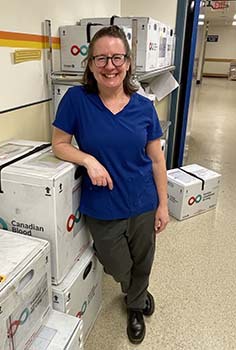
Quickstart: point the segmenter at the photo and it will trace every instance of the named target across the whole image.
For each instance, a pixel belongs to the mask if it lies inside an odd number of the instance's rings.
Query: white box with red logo
[[[12,350],[14,349],[21,350],[25,349],[27,341],[41,326],[49,309],[51,309],[51,299],[52,301],[51,289],[50,247],[47,241],[20,235],[4,230],[0,230],[0,345],[1,350]]]
[[[216,207],[219,188],[221,175],[214,171],[208,169],[196,164],[193,164],[173,169],[167,171],[168,183],[168,206],[170,214],[179,220],[185,219],[204,212],[208,210]]]
[[[27,342],[28,346],[25,350],[83,350],[83,328],[82,321],[77,318],[70,315],[53,310],[52,309],[41,327],[38,332],[33,335],[31,339]]]
[[[136,65],[135,70],[138,72],[143,72],[150,71],[154,70],[158,68],[159,37],[160,35],[159,28],[160,22],[150,17],[120,17],[114,16],[113,21],[112,21],[114,25],[128,27],[132,29],[134,28],[134,21],[137,21],[137,40]],[[93,22],[100,23],[104,25],[110,25],[111,18],[107,17],[108,18],[86,18],[81,20],[80,23],[84,25],[92,21],[93,19]]]
[[[91,238],[84,220],[78,209],[80,200],[81,188],[81,177],[79,173],[80,168],[71,163],[60,160],[54,156],[50,148],[49,148],[14,163],[1,170],[0,217],[0,227],[7,229],[14,232],[49,240],[51,248],[52,276],[52,284],[59,284],[79,257],[90,243]]]
[[[84,253],[65,278],[58,286],[53,286],[53,308],[59,311],[67,313],[78,317],[83,320],[83,329],[84,341],[86,340],[91,329],[97,317],[102,305],[102,283],[103,269],[95,255],[93,248],[89,247]]]
[[[93,22],[92,24],[82,25],[69,25],[60,27],[59,29],[61,48],[61,69],[65,71],[82,72],[85,70],[85,66],[86,64],[84,60],[87,56],[89,44],[96,32],[104,27],[104,25],[99,25]],[[132,32],[131,28],[122,27],[126,35],[126,36],[131,48],[132,42]]]

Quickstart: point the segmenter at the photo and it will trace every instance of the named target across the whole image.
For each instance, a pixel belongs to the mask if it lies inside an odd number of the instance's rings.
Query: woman
[[[53,141],[53,150],[59,158],[81,165],[85,170],[83,177],[80,207],[80,212],[84,214],[93,239],[96,253],[106,272],[112,275],[116,281],[120,282],[127,306],[128,318],[127,333],[130,341],[137,344],[143,341],[145,334],[145,325],[143,315],[150,316],[154,311],[154,300],[152,295],[147,291],[155,247],[155,234],[163,231],[168,222],[166,171],[164,155],[161,149],[160,139],[162,132],[155,110],[151,101],[136,93],[136,89],[131,82],[131,52],[124,33],[117,25],[100,29],[94,36],[90,44],[83,81],[84,85],[70,88],[60,103],[54,124]],[[70,144],[73,134],[78,144],[79,150]]]

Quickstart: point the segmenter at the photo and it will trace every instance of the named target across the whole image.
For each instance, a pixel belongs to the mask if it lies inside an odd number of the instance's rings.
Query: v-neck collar
[[[96,95],[96,99],[100,106],[114,117],[116,117],[120,114],[124,112],[128,107],[131,102],[132,98],[133,98],[133,94],[130,95],[130,98],[128,102],[119,112],[115,113],[112,112],[104,103],[98,94]]]

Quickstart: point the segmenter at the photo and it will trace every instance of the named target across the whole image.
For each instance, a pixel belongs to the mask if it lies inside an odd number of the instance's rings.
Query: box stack
[[[135,59],[137,72],[147,72],[168,66],[173,64],[174,38],[174,34],[173,29],[162,23],[150,17],[122,17],[114,16],[111,18],[107,17],[103,18],[84,18],[80,21],[80,25],[76,25],[60,27],[61,55],[61,71],[84,72],[84,60],[87,56],[88,48],[90,40],[97,31],[104,26],[108,26],[112,24],[116,25],[124,29],[131,47],[133,36],[136,43],[136,55]],[[133,27],[134,19],[137,23],[137,33],[133,33]],[[87,35],[88,31],[88,25],[90,29],[90,33],[89,40]]]
[[[63,292],[68,280],[68,288],[70,288],[71,278],[75,274],[77,279],[80,279],[82,271],[85,288],[82,283],[78,287],[78,281],[73,282],[76,286],[76,298],[73,298],[73,311],[61,308],[59,310],[81,318],[79,312],[82,301],[87,303],[87,309],[85,317],[86,338],[101,308],[102,269],[91,248],[91,238],[83,216],[78,210],[80,198],[81,184],[81,168],[73,164],[59,160],[53,154],[50,146],[46,148],[19,160],[15,161],[1,168],[1,189],[0,228],[24,235],[32,236],[47,240],[50,244],[51,252],[51,262],[52,284]],[[24,141],[19,142],[24,150],[25,145]],[[6,153],[7,145],[3,144],[4,154]]]
[[[172,169],[167,171],[168,181],[168,205],[170,214],[179,220],[182,220],[207,211],[216,207],[221,175],[213,171],[196,164],[191,164],[180,168]]]
[[[11,231],[48,240],[51,246],[52,264],[52,284],[58,284],[61,282],[75,262],[80,257],[91,241],[83,216],[79,212],[78,208],[80,197],[80,187],[81,183],[80,168],[70,163],[57,159],[49,148],[31,155],[4,168],[1,172],[1,184],[2,192],[0,195],[1,199],[0,220],[4,223],[4,227]]]

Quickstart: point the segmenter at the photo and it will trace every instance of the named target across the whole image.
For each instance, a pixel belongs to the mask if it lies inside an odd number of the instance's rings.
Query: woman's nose
[[[111,57],[108,57],[106,66],[104,67],[109,68],[114,68],[115,66],[112,62],[112,61]]]

